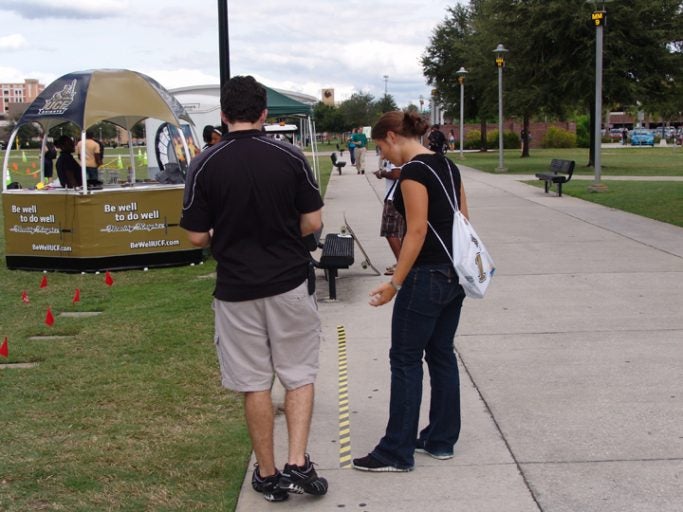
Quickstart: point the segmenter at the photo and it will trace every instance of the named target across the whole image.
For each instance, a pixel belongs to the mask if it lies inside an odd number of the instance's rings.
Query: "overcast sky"
[[[303,0],[288,2],[269,0],[229,0],[231,75],[251,74],[268,86],[303,92],[319,98],[323,88],[334,88],[337,101],[345,99],[355,92],[369,93],[378,98],[384,94],[384,75],[388,75],[388,91],[400,107],[418,103],[419,95],[428,96],[429,90],[421,71],[420,59],[437,24],[443,21],[447,7],[463,0],[343,0]],[[19,82],[26,78],[39,78],[45,85],[68,72],[97,68],[127,68],[147,74],[168,88],[219,83],[217,1],[210,0],[70,0],[64,3],[52,0],[0,0],[0,82]]]

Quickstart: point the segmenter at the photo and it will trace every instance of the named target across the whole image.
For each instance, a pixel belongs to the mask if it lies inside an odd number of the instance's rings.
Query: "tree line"
[[[464,111],[467,119],[481,121],[484,138],[486,121],[497,119],[497,95],[498,87],[494,48],[501,42],[509,51],[505,56],[504,81],[505,115],[522,118],[527,134],[530,120],[536,118],[566,118],[588,113],[592,127],[595,96],[595,26],[590,15],[604,6],[601,0],[595,5],[584,0],[470,0],[467,5],[458,4],[448,8],[443,22],[434,29],[430,42],[422,58],[423,71],[437,101],[445,107],[446,114],[454,118],[459,115],[460,88],[456,72],[461,66],[466,68]],[[667,120],[678,119],[683,115],[683,0],[620,0],[606,4],[607,18],[604,30],[603,71],[603,105],[606,109],[630,112],[645,111]],[[590,129],[592,149],[594,130]],[[591,148],[590,165],[594,161]]]
[[[314,117],[316,124],[316,128],[319,133],[325,132],[340,133],[347,132],[356,127],[373,125],[383,113],[399,109],[392,95],[386,94],[376,100],[371,94],[359,92],[353,94],[350,98],[342,102],[337,106],[331,106],[319,101],[314,107]]]

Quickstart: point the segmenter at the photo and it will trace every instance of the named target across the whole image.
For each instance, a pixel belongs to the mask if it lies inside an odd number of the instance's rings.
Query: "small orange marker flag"
[[[80,301],[80,289],[76,287],[75,292],[72,301],[73,305],[74,304]]]
[[[40,285],[40,288],[44,288],[47,287],[48,283],[46,275],[43,275]]]
[[[50,307],[48,307],[45,319],[45,323],[46,325],[51,326],[53,325],[55,321]]]
[[[15,172],[18,171],[19,168],[17,163],[16,162],[12,164],[12,168]]]
[[[27,293],[24,289],[22,292],[21,298],[22,302],[27,304],[31,302],[30,301]]]
[[[114,283],[114,281],[109,271],[107,271],[105,277],[105,282],[108,286],[112,286]]]
[[[0,347],[0,355],[1,355],[6,358],[9,357],[8,342],[8,340],[6,336],[1,346]]]

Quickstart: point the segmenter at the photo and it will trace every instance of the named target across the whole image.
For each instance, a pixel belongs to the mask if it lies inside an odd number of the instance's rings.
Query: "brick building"
[[[25,79],[23,83],[0,83],[0,117],[7,118],[10,114],[10,104],[23,103],[30,104],[46,87],[35,79]]]

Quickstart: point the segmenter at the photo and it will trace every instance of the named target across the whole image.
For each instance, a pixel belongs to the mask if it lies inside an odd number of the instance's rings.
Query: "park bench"
[[[319,261],[314,261],[314,267],[325,270],[325,276],[328,281],[329,291],[329,298],[336,301],[336,278],[338,274],[338,269],[345,268],[349,268],[354,262],[354,241],[353,236],[333,233],[326,235],[323,243],[317,245],[323,250]]]
[[[337,169],[339,174],[341,175],[342,173],[342,168],[346,166],[346,162],[338,160],[336,153],[332,152],[330,156],[333,166]]]
[[[551,186],[554,183],[558,185],[558,196],[562,197],[562,185],[570,181],[575,167],[575,161],[571,160],[556,159],[552,159],[549,171],[535,174],[538,179],[544,181],[545,189],[545,193],[548,193]]]

